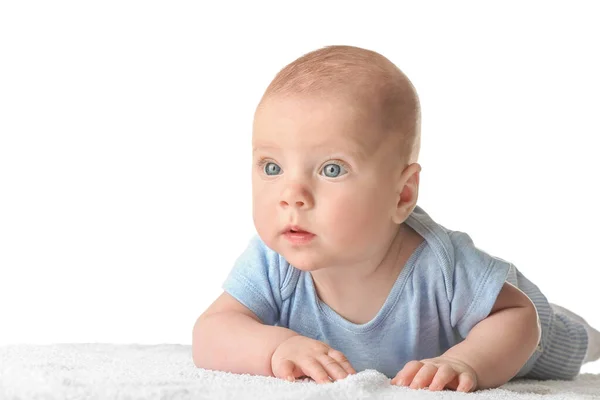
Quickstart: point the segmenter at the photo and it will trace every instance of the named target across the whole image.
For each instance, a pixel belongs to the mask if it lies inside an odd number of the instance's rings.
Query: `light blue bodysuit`
[[[223,285],[223,289],[251,310],[266,324],[286,327],[300,334],[326,343],[346,356],[356,371],[374,368],[392,379],[408,361],[436,357],[463,340],[476,324],[488,316],[504,283],[509,282],[529,296],[536,306],[542,327],[542,336],[537,350],[516,376],[537,379],[570,379],[578,374],[587,349],[587,333],[582,325],[554,311],[543,294],[510,263],[478,249],[468,235],[462,232],[449,230],[434,222],[418,205],[405,222],[425,239],[412,255],[399,275],[388,297],[377,315],[366,324],[355,324],[343,318],[318,298],[310,273],[296,269],[280,255],[268,248],[257,235],[238,259]]]

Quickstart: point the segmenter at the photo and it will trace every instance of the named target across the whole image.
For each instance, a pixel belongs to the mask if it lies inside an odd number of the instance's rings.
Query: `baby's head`
[[[330,46],[308,53],[283,68],[269,85],[256,110],[253,128],[253,168],[252,175],[254,224],[262,240],[297,268],[308,271],[367,260],[391,244],[398,234],[400,226],[414,209],[417,200],[420,166],[417,162],[420,145],[420,108],[417,94],[407,77],[385,57],[375,52],[350,46]],[[294,235],[287,232],[291,225],[314,235]]]

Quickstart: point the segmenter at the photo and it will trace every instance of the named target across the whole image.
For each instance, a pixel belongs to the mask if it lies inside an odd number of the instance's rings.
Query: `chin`
[[[315,260],[309,260],[297,257],[288,257],[283,257],[294,267],[302,271],[309,272],[318,270],[323,268],[323,264],[313,261]]]
[[[303,271],[315,271],[323,268],[326,263],[319,256],[318,252],[313,246],[293,246],[281,235],[269,236],[269,240],[262,239],[268,247],[280,255],[290,264],[296,268]]]
[[[323,262],[324,260],[318,258],[318,254],[315,254],[313,249],[291,248],[285,244],[277,246],[274,250],[278,253],[290,264],[296,268],[303,271],[315,271],[323,268],[325,263]]]
[[[323,268],[323,267],[324,266],[313,263],[299,262],[295,262],[286,258],[290,265],[294,267],[299,270],[306,272],[311,272],[319,270]]]

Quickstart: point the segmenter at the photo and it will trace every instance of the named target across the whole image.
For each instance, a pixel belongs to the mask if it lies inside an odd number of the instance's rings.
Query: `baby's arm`
[[[332,380],[342,379],[355,372],[347,358],[340,352],[319,341],[302,336],[287,328],[265,325],[255,314],[225,291],[198,319],[194,327],[192,349],[194,364],[200,368],[225,371],[234,373],[270,376],[291,380],[303,376],[309,377],[320,383],[328,383]]]
[[[509,283],[505,283],[489,316],[474,326],[464,341],[449,349],[443,356],[456,358],[463,361],[474,369],[477,375],[478,383],[478,389],[497,387],[507,382],[514,377],[534,352],[540,338],[541,330],[535,306],[525,294]]]
[[[232,373],[273,376],[271,365],[271,358],[280,343],[298,334],[289,329],[275,326],[264,325],[256,315],[230,295],[225,292],[197,319],[193,329],[192,346],[193,363],[200,368],[232,372]]]
[[[467,391],[497,387],[507,382],[514,377],[534,352],[540,338],[541,330],[535,306],[526,295],[512,285],[505,283],[488,317],[476,324],[467,336],[465,340],[451,348],[438,358],[410,362],[394,379],[392,383],[410,386],[414,388],[432,387],[439,391],[445,386],[456,389]],[[470,387],[473,382],[476,387]]]

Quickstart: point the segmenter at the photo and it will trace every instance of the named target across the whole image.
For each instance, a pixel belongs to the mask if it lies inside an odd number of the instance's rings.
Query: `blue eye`
[[[266,175],[277,175],[280,173],[281,169],[278,165],[272,162],[267,162],[264,167],[264,171]]]
[[[343,170],[345,171],[345,170],[341,165],[333,163],[330,163],[326,165],[323,169],[325,176],[333,178],[338,177],[345,174],[340,172]]]

